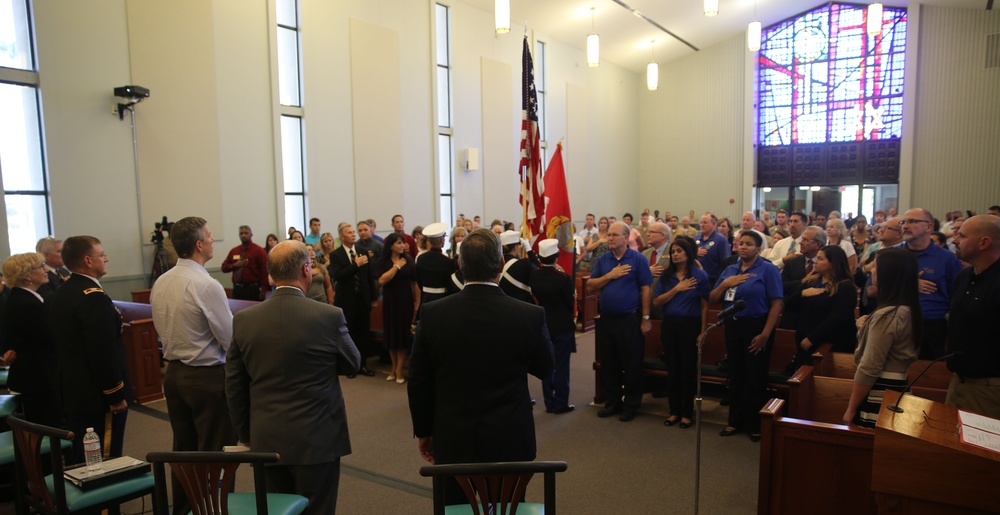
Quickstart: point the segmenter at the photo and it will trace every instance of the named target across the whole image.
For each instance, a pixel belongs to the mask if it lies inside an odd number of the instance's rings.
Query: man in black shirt
[[[992,215],[978,215],[967,220],[955,234],[954,240],[960,259],[972,265],[962,270],[956,277],[949,311],[948,332],[949,350],[959,353],[948,360],[948,368],[956,373],[950,384],[946,400],[947,404],[995,418],[1000,418],[1000,342],[997,338],[995,318],[1000,309],[1000,226],[1000,217]]]

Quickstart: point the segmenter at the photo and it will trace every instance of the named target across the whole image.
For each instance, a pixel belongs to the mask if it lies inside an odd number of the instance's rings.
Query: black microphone
[[[746,302],[743,300],[737,300],[729,307],[725,309],[718,314],[719,321],[714,325],[717,326],[722,325],[727,319],[736,313],[742,310],[746,307]]]
[[[938,358],[929,363],[912,382],[908,383],[900,395],[895,404],[888,406],[887,409],[896,413],[902,413],[905,411],[899,405],[904,395],[909,392],[914,384],[936,363],[955,356],[961,355],[962,351],[957,351]]]

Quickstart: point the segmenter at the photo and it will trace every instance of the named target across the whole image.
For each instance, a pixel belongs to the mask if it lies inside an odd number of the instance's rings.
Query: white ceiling
[[[606,60],[639,73],[644,73],[646,64],[651,61],[650,41],[655,39],[655,61],[662,63],[693,54],[694,50],[611,0],[510,0],[512,32],[497,37],[522,37],[525,22],[529,28],[554,40],[585,50],[587,34],[591,33],[591,7],[595,8],[596,31],[600,36],[602,62]],[[620,0],[699,49],[705,49],[744,32],[748,23],[754,20],[754,12],[765,27],[826,3],[819,0],[719,0],[719,15],[707,18],[702,11],[702,0]],[[901,7],[919,3],[962,8],[985,9],[992,0],[888,0],[885,5]],[[490,13],[494,13],[494,0],[461,0]],[[867,0],[854,0],[861,4]]]

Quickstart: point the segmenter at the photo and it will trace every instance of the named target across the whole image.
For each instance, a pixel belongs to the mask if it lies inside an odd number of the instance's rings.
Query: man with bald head
[[[643,337],[651,328],[650,316],[652,276],[648,259],[629,247],[630,228],[626,223],[616,222],[609,229],[607,237],[609,249],[596,260],[587,288],[591,292],[600,292],[599,307],[600,317],[597,322],[596,335],[598,357],[601,363],[601,380],[606,398],[605,407],[597,413],[602,418],[620,414],[619,420],[626,422],[633,420],[641,403],[642,391],[644,342]]]
[[[904,212],[902,229],[903,241],[900,247],[910,251],[917,258],[919,269],[918,290],[923,319],[923,340],[920,345],[920,359],[937,359],[946,354],[947,314],[952,296],[952,289],[956,276],[962,267],[955,254],[932,243],[931,234],[934,229],[934,218],[928,210],[920,208],[914,208]]]
[[[961,409],[971,410],[994,418],[1000,418],[1000,341],[996,336],[996,316],[1000,311],[1000,217],[992,215],[979,215],[970,218],[955,232],[954,240],[960,259],[972,265],[958,273],[953,290],[949,313],[948,336],[950,351],[960,353],[948,360],[948,368],[956,373],[949,387],[946,402]]]

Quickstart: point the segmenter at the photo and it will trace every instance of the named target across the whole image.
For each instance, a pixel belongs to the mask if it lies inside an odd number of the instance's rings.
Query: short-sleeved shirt
[[[997,343],[996,334],[997,330],[996,317],[1000,309],[1000,261],[996,261],[978,276],[972,267],[968,267],[959,273],[954,284],[954,293],[948,318],[948,341],[949,351],[962,351],[948,360],[948,368],[963,377],[1000,377],[1000,347]]]
[[[938,289],[934,292],[929,294],[920,294],[919,299],[923,318],[927,320],[939,320],[944,319],[949,309],[952,293],[952,288],[958,273],[962,268],[961,264],[955,254],[932,243],[927,248],[921,251],[913,251],[918,261],[919,270],[921,279],[932,281]],[[908,249],[907,242],[900,243],[900,248]]]
[[[605,275],[618,265],[631,265],[631,270],[627,275],[610,281],[601,289],[599,304],[599,311],[601,315],[617,316],[636,312],[642,308],[641,287],[650,285],[653,280],[652,274],[647,260],[642,254],[629,248],[625,252],[621,259],[616,258],[613,251],[606,252],[596,259],[590,278],[599,278]]]
[[[719,232],[715,231],[708,238],[704,238],[702,234],[696,235],[696,242],[699,248],[707,249],[708,253],[697,258],[709,278],[719,277],[722,261],[731,255],[731,246],[729,241]]]
[[[783,299],[783,285],[779,270],[766,259],[758,257],[752,265],[747,270],[740,270],[743,265],[741,261],[724,269],[715,286],[716,287],[729,277],[745,274],[751,274],[747,281],[736,287],[735,297],[730,300],[724,301],[724,308],[729,308],[736,300],[742,300],[746,302],[746,307],[736,315],[740,318],[758,318],[766,316],[770,309],[770,301],[776,298]]]
[[[694,277],[698,285],[693,289],[677,293],[669,302],[661,306],[663,317],[701,317],[701,299],[708,299],[711,289],[711,285],[707,274],[699,268],[693,267],[689,270],[688,277]],[[680,281],[675,273],[665,273],[656,281],[654,298],[666,293],[675,287]]]

